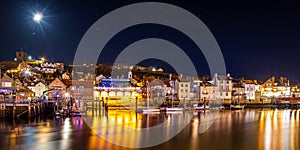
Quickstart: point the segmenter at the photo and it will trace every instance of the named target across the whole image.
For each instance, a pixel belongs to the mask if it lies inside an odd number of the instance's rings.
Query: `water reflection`
[[[0,149],[100,149],[129,149],[112,144],[97,136],[97,134],[112,136],[117,140],[128,142],[135,142],[131,139],[138,141],[142,138],[149,140],[156,140],[148,138],[146,133],[141,137],[134,137],[137,135],[123,134],[131,131],[128,129],[140,129],[152,127],[163,123],[165,128],[161,130],[162,134],[168,135],[168,129],[180,124],[180,120],[184,118],[186,114],[150,114],[146,115],[140,114],[130,111],[108,111],[110,112],[100,114],[96,117],[91,118],[92,130],[86,125],[83,118],[79,117],[65,118],[57,118],[49,119],[37,118],[29,120],[0,120]],[[227,111],[221,112],[214,118],[214,112],[195,112],[193,118],[186,128],[176,136],[167,142],[148,149],[300,149],[299,142],[299,124],[300,110],[284,110],[258,109],[246,110],[241,111]],[[200,128],[207,122],[214,120],[214,124],[203,133],[199,133]]]
[[[173,114],[168,114],[164,113],[158,114],[141,114],[131,111],[126,110],[124,111],[108,111],[105,115],[95,116],[86,116],[85,119],[86,122],[91,128],[95,133],[104,139],[111,142],[130,147],[142,147],[146,145],[149,146],[153,145],[155,143],[160,143],[165,142],[162,140],[173,138],[175,131],[180,132],[178,129],[183,128],[188,119],[192,117],[192,111],[188,112]]]

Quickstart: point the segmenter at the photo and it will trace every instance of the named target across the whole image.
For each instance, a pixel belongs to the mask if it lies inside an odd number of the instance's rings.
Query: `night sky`
[[[265,2],[249,0],[244,0],[230,1],[226,0],[186,1],[181,0],[179,1],[159,1],[176,5],[188,10],[201,19],[207,26],[214,35],[223,53],[226,64],[227,70],[233,77],[244,77],[252,79],[258,79],[263,81],[272,76],[285,76],[294,81],[300,81],[299,57],[300,55],[300,1],[274,1]],[[88,1],[77,1],[73,0],[67,1],[54,0],[46,1],[35,1],[18,0],[14,1],[0,1],[1,36],[0,51],[1,49],[0,61],[9,60],[14,59],[16,51],[22,48],[30,55],[34,57],[47,57],[49,61],[57,61],[67,63],[72,62],[77,47],[82,37],[92,24],[102,16],[117,8],[130,4],[143,1],[132,1],[128,0],[119,2],[110,0]],[[98,62],[111,63],[124,48],[135,41],[145,38],[153,37],[166,39],[179,45],[191,58],[198,68],[198,73],[203,75],[209,73],[208,67],[205,59],[193,42],[182,34],[171,28],[159,25],[148,24],[134,26],[122,31],[118,34],[106,45],[103,55],[102,54]],[[32,13],[37,11],[42,11],[45,18],[40,27],[32,21]],[[141,64],[165,68],[168,72],[168,65],[156,60],[152,61],[148,60]]]

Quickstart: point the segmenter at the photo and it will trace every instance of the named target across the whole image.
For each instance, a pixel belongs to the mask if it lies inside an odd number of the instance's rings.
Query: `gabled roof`
[[[230,80],[232,78],[225,76],[217,76],[217,79],[220,80]]]
[[[272,77],[268,79],[263,83],[262,87],[263,85],[263,87],[267,87],[282,86],[289,86],[289,80],[285,77],[281,77],[277,80],[275,80],[275,77]]]
[[[213,84],[209,82],[204,82],[200,83],[200,86],[213,86]]]
[[[68,85],[64,85],[66,84],[59,79],[60,78],[56,78],[48,85],[51,86],[56,83],[57,84],[61,84],[65,86],[66,86]]]
[[[27,87],[23,87],[25,88],[17,89],[17,92],[21,92],[34,93],[34,92]]]
[[[11,79],[8,75],[4,75],[1,79],[0,82],[12,82],[13,81],[12,78]]]
[[[67,79],[62,79],[64,80],[61,80],[67,87],[72,86],[72,81]]]
[[[233,88],[244,88],[244,86],[240,84],[233,84]]]
[[[0,62],[0,69],[9,70],[10,69],[14,69],[18,67],[19,63],[15,61],[2,61],[4,62]]]
[[[22,81],[23,83],[26,82],[32,82],[28,77],[24,77]]]
[[[245,84],[254,84],[256,83],[252,80],[247,79],[243,81]]]

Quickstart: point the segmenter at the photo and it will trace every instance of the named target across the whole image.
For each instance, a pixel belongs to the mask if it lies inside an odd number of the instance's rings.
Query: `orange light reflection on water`
[[[284,150],[289,149],[299,149],[299,121],[300,111],[298,110],[262,110],[260,113],[259,123],[258,138],[258,148],[259,150],[278,149]]]

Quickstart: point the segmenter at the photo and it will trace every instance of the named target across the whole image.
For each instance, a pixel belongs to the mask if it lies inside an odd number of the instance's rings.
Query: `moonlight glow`
[[[34,15],[33,20],[38,23],[40,23],[43,17],[44,16],[40,13],[38,13]]]

